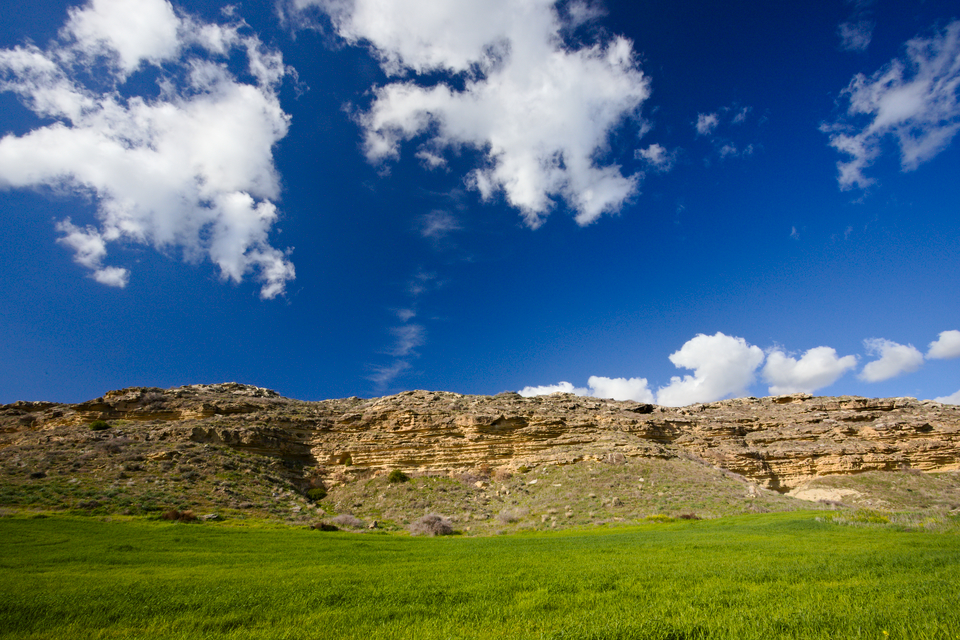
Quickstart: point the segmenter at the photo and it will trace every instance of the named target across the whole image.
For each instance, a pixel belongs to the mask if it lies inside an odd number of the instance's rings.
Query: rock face
[[[816,477],[908,467],[925,471],[960,470],[960,407],[906,398],[814,397],[804,394],[764,398],[735,399],[677,408],[557,394],[526,399],[512,392],[491,396],[471,396],[445,392],[412,391],[370,400],[355,398],[310,402],[287,399],[271,390],[233,383],[185,386],[173,389],[135,388],[109,392],[100,398],[75,405],[23,402],[0,406],[0,448],[23,442],[53,442],[99,418],[116,424],[133,440],[213,443],[296,461],[325,476],[393,469],[440,470],[568,464],[591,459],[610,462],[639,457],[695,457],[746,477],[771,489],[789,491]]]

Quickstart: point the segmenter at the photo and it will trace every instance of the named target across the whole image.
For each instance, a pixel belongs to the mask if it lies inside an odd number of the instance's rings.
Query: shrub
[[[111,428],[111,425],[103,420],[99,419],[95,420],[89,424],[89,428],[94,431],[98,431],[105,430]]]
[[[453,535],[453,528],[451,522],[446,518],[437,514],[429,514],[420,518],[409,526],[409,530],[412,535],[427,535],[432,536]]]
[[[889,518],[876,511],[868,509],[859,509],[848,517],[849,521],[853,522],[871,524],[885,524],[889,523]]]
[[[498,519],[504,524],[514,523],[518,521],[528,514],[527,509],[505,509],[498,514]]]
[[[366,527],[365,522],[350,514],[342,514],[335,517],[331,520],[332,523],[341,527],[356,529],[361,529]]]
[[[388,482],[393,483],[401,483],[409,481],[409,476],[399,469],[393,469],[387,477]]]
[[[129,438],[123,437],[115,437],[107,440],[101,441],[95,445],[95,450],[111,455],[120,453],[130,442]]]
[[[646,517],[645,520],[649,522],[659,523],[663,523],[672,522],[674,519],[669,516],[662,514],[654,514]]]
[[[181,510],[173,509],[163,513],[161,517],[166,520],[185,522],[195,521],[197,518],[192,510]]]
[[[327,490],[322,487],[314,487],[306,490],[306,497],[312,501],[317,502],[323,499],[327,496]]]

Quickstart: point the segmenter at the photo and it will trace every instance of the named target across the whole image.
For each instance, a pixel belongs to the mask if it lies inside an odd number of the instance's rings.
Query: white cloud
[[[752,109],[752,107],[743,107],[737,110],[732,120],[732,124],[741,124],[746,122],[748,116]]]
[[[839,25],[837,32],[841,40],[841,49],[848,51],[865,51],[868,47],[872,39],[873,30],[875,25],[871,20],[862,19],[855,22],[844,22]]]
[[[635,151],[635,159],[642,160],[652,169],[661,173],[669,172],[673,168],[676,161],[677,151],[669,151],[658,143],[654,143],[643,149],[639,149]]]
[[[958,391],[948,396],[941,397],[935,398],[935,401],[943,404],[960,405],[960,389]]]
[[[435,242],[439,242],[451,233],[462,229],[461,225],[451,213],[441,210],[435,210],[421,217],[419,224],[419,229],[422,236]]]
[[[424,344],[427,330],[422,325],[409,323],[391,328],[390,333],[394,336],[393,345],[385,352],[394,357],[393,363],[386,365],[375,365],[371,367],[373,372],[366,378],[372,381],[381,390],[390,384],[402,374],[412,367],[410,360],[418,356],[416,349]],[[416,313],[410,309],[400,309],[395,312],[402,321],[406,322],[415,317]]]
[[[716,129],[719,124],[719,117],[717,113],[702,114],[701,112],[698,116],[695,126],[698,135],[709,135]]]
[[[69,8],[69,19],[63,30],[65,34],[75,39],[73,51],[86,57],[90,62],[99,55],[114,58],[123,74],[128,75],[134,71],[144,62],[155,64],[177,57],[181,44],[178,34],[181,24],[170,3],[154,0],[131,2],[127,0],[91,0],[84,8]]]
[[[592,376],[588,379],[588,385],[592,391],[590,395],[600,398],[608,398],[616,400],[633,400],[638,402],[649,403],[654,402],[654,396],[648,385],[648,381],[643,378],[611,378]]]
[[[76,226],[68,218],[56,225],[57,230],[63,234],[57,241],[75,252],[74,261],[95,272],[91,275],[96,281],[108,286],[123,288],[129,283],[129,271],[123,268],[115,267],[103,267],[102,261],[106,254],[106,244],[100,233],[91,226],[82,229]]]
[[[355,0],[295,0],[294,7],[317,6],[329,15],[338,34],[348,42],[368,44],[386,73],[396,76],[437,72],[445,78],[459,74],[462,90],[444,82],[424,87],[413,80],[397,81],[376,89],[371,107],[359,116],[367,159],[375,164],[399,157],[401,143],[421,137],[420,158],[435,165],[440,153],[465,146],[480,151],[485,161],[467,175],[467,182],[487,200],[502,192],[510,205],[518,209],[529,227],[540,226],[559,198],[567,202],[581,225],[589,224],[605,213],[618,211],[637,190],[639,175],[624,176],[619,166],[599,160],[607,149],[608,135],[626,119],[634,117],[649,94],[648,81],[640,71],[630,41],[619,36],[593,46],[574,48],[563,45],[562,31],[595,13],[587,3],[576,3],[562,19],[551,0],[447,0],[443,1]]]
[[[373,372],[366,378],[376,384],[378,388],[382,388],[388,385],[403,373],[412,367],[410,363],[404,360],[397,360],[389,365],[372,367]]]
[[[875,182],[863,173],[881,153],[881,143],[889,134],[898,142],[902,171],[911,171],[946,148],[960,129],[960,105],[957,88],[960,83],[960,21],[953,21],[942,31],[928,38],[916,38],[906,43],[906,53],[904,59],[896,59],[869,77],[859,73],[842,92],[849,100],[847,118],[833,124],[822,124],[821,131],[830,134],[829,145],[849,156],[849,160],[838,162],[840,189],[866,188]],[[861,117],[867,124],[859,125],[852,123]]]
[[[75,250],[77,262],[92,270],[97,281],[112,286],[124,286],[130,277],[126,269],[103,265],[108,244],[125,241],[152,245],[159,250],[179,249],[188,261],[207,257],[218,266],[223,279],[238,282],[253,271],[260,282],[262,298],[279,296],[296,273],[286,254],[270,245],[268,234],[278,216],[274,201],[281,191],[271,147],[287,133],[288,117],[280,107],[276,88],[286,72],[279,53],[263,49],[257,37],[241,34],[242,24],[203,24],[189,17],[178,17],[167,0],[94,0],[72,11],[58,41],[45,50],[29,45],[0,51],[0,90],[14,92],[37,116],[55,121],[21,136],[7,135],[0,140],[0,188],[47,186],[96,196],[98,225],[81,229],[66,220],[58,226],[62,244]],[[154,65],[161,77],[159,97],[125,96],[126,78],[144,65]],[[255,84],[242,83],[226,68],[226,59],[234,49],[244,52]],[[96,76],[97,88],[83,83]]]
[[[576,388],[570,382],[562,381],[554,385],[532,386],[525,387],[518,392],[522,397],[531,397],[544,395],[548,395],[554,393],[570,393],[582,396],[586,396],[590,395],[589,390],[585,388]]]
[[[719,332],[712,336],[700,334],[683,345],[681,349],[669,357],[675,366],[694,370],[694,376],[672,377],[669,385],[658,390],[657,397],[658,404],[669,406],[682,406],[700,402],[711,402],[729,395],[745,393],[748,387],[754,382],[756,370],[764,360],[764,353],[759,347],[750,345],[742,338],[727,336]]]
[[[395,343],[390,353],[395,356],[400,357],[404,357],[412,354],[416,348],[423,345],[425,337],[425,330],[422,325],[414,324],[409,324],[395,327],[391,331],[395,338]]]
[[[807,350],[799,360],[788,355],[778,348],[767,354],[766,364],[762,371],[762,378],[770,384],[769,393],[775,395],[802,392],[811,393],[832,384],[846,372],[856,367],[857,357],[853,355],[839,357],[833,348],[822,346]]]
[[[104,267],[95,271],[91,276],[98,282],[108,286],[112,286],[120,288],[124,288],[128,283],[129,279],[129,272],[127,269],[118,267]]]
[[[573,0],[566,5],[565,10],[567,20],[571,28],[593,21],[606,15],[606,11],[600,2],[590,2],[583,0]]]
[[[417,313],[414,309],[406,308],[396,310],[396,314],[399,319],[403,322],[407,322],[413,318],[416,317]]]
[[[545,395],[558,392],[575,394],[581,396],[585,396],[617,400],[633,400],[638,402],[653,403],[654,397],[648,386],[647,380],[642,378],[611,378],[592,376],[588,380],[588,388],[574,387],[571,383],[564,381],[554,385],[534,386],[525,387],[519,391],[520,395],[526,397]]]
[[[924,357],[913,345],[903,345],[884,339],[868,339],[863,342],[869,355],[880,355],[879,359],[866,364],[859,376],[863,380],[869,382],[879,382],[908,373],[914,372],[922,366]]]
[[[940,333],[937,340],[929,344],[927,358],[936,359],[951,359],[960,357],[960,331],[956,330],[948,330]]]

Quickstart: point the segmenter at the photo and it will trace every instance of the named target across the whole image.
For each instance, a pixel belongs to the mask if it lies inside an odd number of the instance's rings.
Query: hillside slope
[[[927,508],[956,508],[960,449],[960,407],[912,399],[823,398],[806,395],[737,399],[677,408],[557,394],[529,399],[510,392],[491,397],[420,391],[367,400],[356,398],[310,402],[287,399],[267,389],[231,383],[162,389],[134,388],[109,392],[100,398],[75,405],[23,401],[0,407],[0,505],[138,513],[179,506],[212,511],[247,512],[295,520],[345,512],[400,523],[423,511],[447,511],[467,520],[500,525],[524,521],[556,526],[695,510],[706,516],[747,511],[796,508],[798,501],[783,493],[815,500],[897,506],[886,494],[875,499],[849,484],[887,471],[912,470],[898,476],[930,484]],[[412,483],[390,484],[385,475],[396,468],[415,478]],[[330,493],[317,504],[305,494],[313,487]],[[91,430],[94,421],[105,421],[109,428]]]

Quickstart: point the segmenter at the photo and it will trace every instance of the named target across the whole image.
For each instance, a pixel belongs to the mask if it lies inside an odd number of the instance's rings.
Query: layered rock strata
[[[494,396],[473,396],[444,392],[413,391],[369,400],[354,398],[309,402],[284,398],[272,390],[232,383],[163,389],[135,388],[109,392],[101,398],[75,405],[23,402],[0,406],[0,448],[23,442],[55,442],[96,420],[108,420],[129,439],[214,443],[288,459],[324,475],[337,471],[339,476],[398,468],[408,470],[445,470],[566,464],[587,460],[621,460],[628,457],[692,457],[736,473],[772,489],[787,491],[820,476],[909,467],[925,471],[960,470],[960,407],[907,398],[814,397],[804,394],[764,398],[746,398],[675,408],[557,394],[530,399],[508,392]]]

